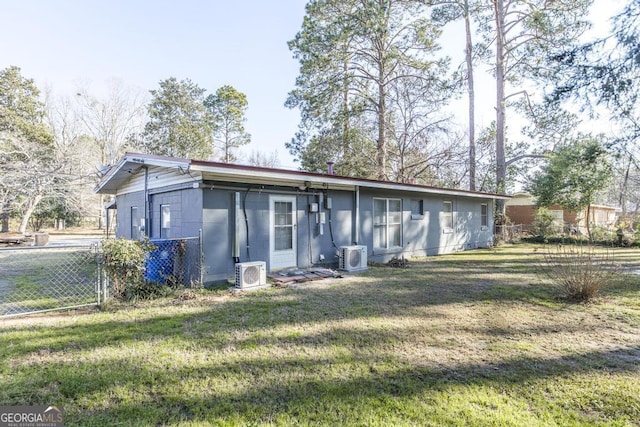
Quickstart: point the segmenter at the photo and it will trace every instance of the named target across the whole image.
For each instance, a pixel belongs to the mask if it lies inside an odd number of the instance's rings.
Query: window
[[[131,207],[130,213],[131,219],[131,229],[130,233],[131,235],[131,239],[135,240],[140,239],[140,219],[137,207]]]
[[[274,201],[274,247],[275,251],[289,250],[293,249],[293,234],[294,230],[293,211],[293,203],[288,201]]]
[[[443,203],[443,228],[445,231],[449,231],[453,230],[453,211],[452,202],[450,201],[446,201],[444,202]]]
[[[488,205],[486,204],[481,204],[481,227],[484,229],[488,228]]]
[[[424,216],[424,200],[418,199],[412,199],[411,202],[411,219],[413,220],[422,219]]]
[[[375,248],[387,249],[402,246],[402,204],[400,199],[374,199],[373,213],[374,215],[374,229],[373,244]]]
[[[171,214],[170,205],[161,205],[160,210],[160,221],[161,227],[160,234],[160,238],[171,238],[170,228],[171,220]]]

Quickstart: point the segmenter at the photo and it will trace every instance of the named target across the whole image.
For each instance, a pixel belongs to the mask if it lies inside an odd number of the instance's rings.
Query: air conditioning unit
[[[237,263],[235,266],[235,287],[242,290],[268,286],[267,285],[266,276],[266,263],[263,261],[258,261],[252,262]]]
[[[361,271],[367,269],[367,246],[343,246],[339,248],[339,269],[347,271]]]

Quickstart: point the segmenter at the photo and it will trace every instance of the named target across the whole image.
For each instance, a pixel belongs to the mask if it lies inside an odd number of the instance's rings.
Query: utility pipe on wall
[[[355,203],[354,230],[353,235],[354,239],[354,243],[356,246],[359,242],[360,217],[360,193],[359,186],[355,186]]]

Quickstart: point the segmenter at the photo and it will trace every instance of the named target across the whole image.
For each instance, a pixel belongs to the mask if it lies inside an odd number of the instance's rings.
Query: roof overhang
[[[487,199],[510,199],[510,196],[472,191],[425,186],[421,185],[380,181],[365,179],[299,171],[230,164],[132,153],[126,153],[124,157],[106,173],[94,191],[103,194],[113,194],[135,174],[146,166],[157,166],[171,168],[178,168],[200,173],[203,181],[214,181],[255,185],[293,187],[302,190],[324,189],[350,191],[355,191],[360,188],[408,192]]]
[[[94,192],[101,194],[115,194],[120,187],[145,166],[163,166],[173,168],[188,168],[190,161],[185,159],[130,153],[126,153],[120,160],[120,161],[109,169],[95,188]]]

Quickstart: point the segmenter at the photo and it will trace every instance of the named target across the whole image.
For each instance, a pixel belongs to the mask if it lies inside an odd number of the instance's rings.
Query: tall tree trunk
[[[475,174],[476,155],[475,138],[475,103],[474,80],[472,41],[469,7],[468,0],[464,1],[466,41],[466,54],[467,76],[467,81],[469,108],[469,168],[469,190],[476,191]]]
[[[586,221],[586,225],[588,237],[590,243],[593,243],[591,230],[590,226],[591,214],[591,204],[588,204],[587,207]]]
[[[386,105],[385,99],[386,93],[384,85],[385,84],[379,83],[378,88],[379,93],[378,94],[379,98],[378,103],[378,131],[377,152],[378,174],[378,180],[387,180],[386,172],[387,151],[385,135],[386,137],[385,127]],[[381,79],[383,74],[381,69]]]
[[[98,226],[98,230],[102,230],[104,226],[104,211],[105,211],[104,207],[105,203],[103,194],[100,194],[99,199],[99,205]]]
[[[1,232],[5,233],[11,231],[9,230],[9,226],[10,214],[9,216],[10,208],[10,204],[8,200],[5,200],[2,204],[0,212],[0,216],[1,224],[0,232]]]
[[[505,44],[504,46],[505,26],[504,7],[503,0],[493,0],[496,28],[496,190],[499,194],[505,192],[506,169],[505,152],[505,98],[504,94],[505,88]],[[504,213],[504,200],[496,200],[496,207],[497,213],[503,215]]]
[[[27,208],[24,213],[22,217],[20,225],[18,231],[24,234],[26,231],[28,224],[30,218],[43,197],[42,195],[38,194],[32,199],[27,203]]]
[[[627,213],[627,193],[628,183],[631,165],[632,164],[631,153],[629,156],[629,162],[627,165],[623,182],[621,186],[619,198],[619,204],[622,210],[622,216],[625,217]]]

